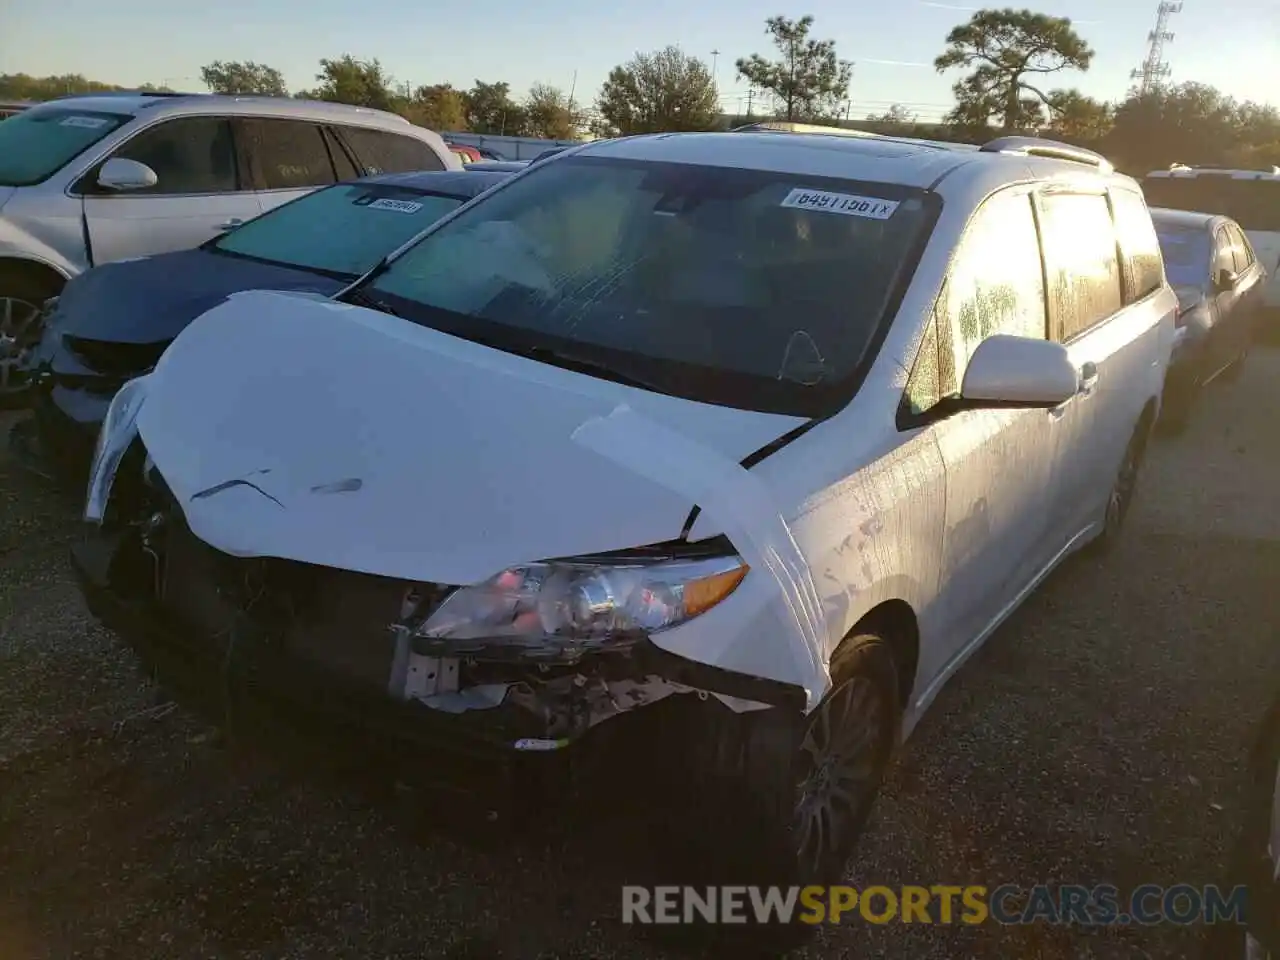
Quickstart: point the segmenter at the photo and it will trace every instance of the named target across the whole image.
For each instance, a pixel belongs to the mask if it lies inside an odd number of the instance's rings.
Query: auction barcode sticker
[[[422,209],[423,204],[418,202],[406,201],[387,198],[380,198],[368,204],[371,209],[378,209],[410,214],[415,213]]]
[[[781,203],[780,207],[811,210],[882,220],[888,219],[898,207],[898,202],[878,198],[798,188],[792,190]]]

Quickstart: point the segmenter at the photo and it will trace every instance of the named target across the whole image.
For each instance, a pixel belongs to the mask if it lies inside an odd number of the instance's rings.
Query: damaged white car
[[[395,718],[390,726],[493,752],[571,750],[610,729],[616,715],[688,707],[683,738],[663,742],[665,755],[687,749],[707,777],[743,784],[735,795],[762,827],[753,837],[799,879],[834,879],[845,865],[895,745],[969,654],[1070,551],[1119,530],[1158,403],[1177,310],[1139,188],[1096,155],[1044,141],[1005,138],[977,151],[897,139],[744,133],[661,135],[592,143],[530,168],[437,224],[334,300],[268,291],[237,294],[187,327],[152,371],[117,395],[98,442],[85,510],[93,533],[73,554],[91,609],[150,662],[178,662],[198,685],[219,686],[228,663],[251,663],[260,688]]]

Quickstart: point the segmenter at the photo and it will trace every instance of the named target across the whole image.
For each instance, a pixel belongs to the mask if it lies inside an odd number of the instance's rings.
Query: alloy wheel
[[[872,681],[859,675],[845,682],[815,710],[800,746],[803,776],[798,788],[794,814],[797,861],[810,877],[825,878],[833,867],[841,866],[875,795],[884,760],[884,745],[891,732],[892,710]]]
[[[26,385],[25,364],[31,351],[38,343],[41,306],[19,297],[0,295],[0,396],[21,390]]]

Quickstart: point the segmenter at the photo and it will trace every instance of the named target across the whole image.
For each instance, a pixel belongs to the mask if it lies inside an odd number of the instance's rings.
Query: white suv
[[[224,655],[251,665],[257,689],[345,710],[321,692],[330,681],[364,689],[361,709],[398,718],[386,729],[502,759],[607,738],[618,713],[686,711],[682,736],[659,738],[652,756],[666,769],[689,749],[689,783],[734,785],[735,808],[699,798],[718,821],[744,806],[761,827],[746,834],[796,878],[829,881],[840,874],[895,746],[963,662],[1066,555],[1093,541],[1111,542],[1124,520],[1160,397],[1178,310],[1140,187],[1094,154],[1038,139],[1002,138],[972,151],[895,138],[766,133],[652,135],[587,144],[530,167],[443,220],[332,301],[269,291],[237,294],[187,327],[149,375],[125,385],[108,414],[91,474],[85,517],[99,527],[74,553],[90,607],[153,664],[168,650],[198,684],[222,684]],[[228,655],[227,623],[242,624]]]
[[[31,107],[0,124],[0,362],[19,336],[29,335],[28,322],[41,301],[56,294],[67,279],[98,263],[194,247],[223,231],[314,188],[369,173],[460,168],[460,164],[438,135],[389,113],[344,105],[279,98],[200,95],[106,94],[65,98]]]

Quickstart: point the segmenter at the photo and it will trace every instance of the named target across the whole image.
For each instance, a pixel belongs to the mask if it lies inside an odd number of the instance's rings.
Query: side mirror
[[[1055,407],[1072,398],[1079,391],[1080,377],[1065,347],[1052,341],[1006,335],[993,335],[984,340],[976,349],[966,369],[961,389],[961,402],[967,408],[1000,407]]]
[[[1232,290],[1235,286],[1238,280],[1238,274],[1233,270],[1223,268],[1217,273],[1214,280],[1214,287],[1216,292],[1226,292]]]
[[[124,192],[145,189],[156,185],[158,181],[157,175],[153,169],[143,163],[129,159],[116,157],[107,160],[98,173],[97,182],[98,186],[114,192]]]

